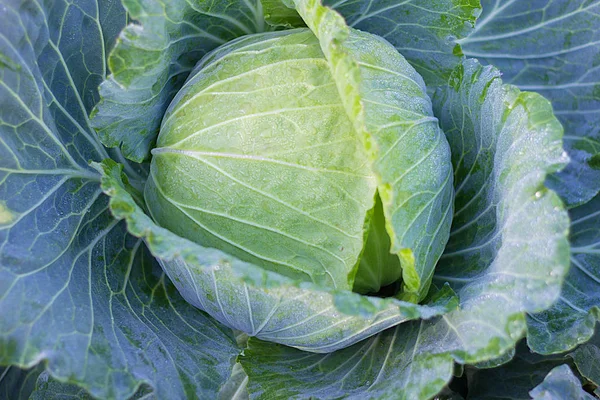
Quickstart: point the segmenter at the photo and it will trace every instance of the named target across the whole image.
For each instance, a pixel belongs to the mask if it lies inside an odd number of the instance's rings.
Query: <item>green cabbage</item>
[[[347,45],[363,80],[356,88],[364,106],[363,117],[369,125],[363,133],[353,127],[359,117],[350,110],[346,112],[337,82],[314,34],[306,28],[248,36],[221,46],[201,61],[165,112],[144,193],[149,212],[158,224],[203,246],[218,248],[243,260],[292,278],[343,290],[353,289],[355,276],[363,283],[367,274],[382,276],[370,285],[361,284],[361,292],[373,292],[402,278],[397,259],[390,264],[361,262],[375,257],[374,253],[394,253],[401,257],[405,290],[423,299],[429,286],[433,270],[448,237],[452,194],[452,180],[449,147],[435,119],[421,78],[392,46],[373,35],[351,30]],[[376,189],[384,204],[374,210]],[[370,239],[371,218],[379,230]]]
[[[476,398],[589,398],[600,395],[598,374],[600,289],[599,105],[600,0],[405,0],[79,0],[75,2],[2,0],[0,4],[0,398],[203,399],[373,398],[382,399]]]

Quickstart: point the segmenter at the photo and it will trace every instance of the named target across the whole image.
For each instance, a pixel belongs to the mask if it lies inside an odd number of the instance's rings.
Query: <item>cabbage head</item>
[[[426,298],[435,266],[449,237],[452,208],[452,170],[449,145],[434,115],[423,79],[398,51],[381,37],[346,27],[342,18],[332,12],[334,36],[320,39],[308,27],[247,35],[216,48],[199,61],[167,109],[163,117],[144,192],[145,202],[154,221],[169,231],[205,247],[217,249],[249,264],[298,282],[306,282],[326,290],[349,291],[375,295],[384,287],[399,299],[415,303]],[[226,310],[247,307],[247,292],[234,290],[240,284],[224,278],[218,288],[185,284],[181,292],[200,292],[188,296],[191,302],[231,327],[247,333],[308,350],[323,352],[341,348],[397,322],[399,316],[359,334],[345,328],[342,341],[336,335],[319,340],[313,349],[309,332],[320,330],[325,321],[300,324],[298,316],[316,312],[324,305],[303,304],[304,310],[271,327],[266,316],[258,317],[268,325],[259,330],[245,318],[241,320]],[[213,311],[204,304],[226,289],[228,304]],[[289,336],[302,326],[303,336],[295,340]],[[333,47],[338,41],[344,46],[328,48],[328,39]],[[270,334],[287,327],[285,334]]]
[[[598,58],[600,0],[577,2],[565,0],[177,0],[79,0],[75,2],[0,0],[0,398],[62,398],[257,399],[398,399],[528,397],[557,392],[556,398],[586,397],[600,382],[592,363],[600,345],[595,331],[600,307],[599,240],[600,212]],[[530,350],[540,354],[570,353],[552,357],[530,356]]]
[[[449,234],[452,198],[452,172],[449,147],[433,113],[423,80],[394,47],[377,36],[350,29],[344,56],[355,63],[355,82],[348,82],[349,75],[336,76],[331,70],[317,37],[307,28],[249,35],[221,46],[202,59],[165,112],[144,193],[149,212],[158,224],[203,246],[221,249],[237,258],[288,277],[330,288],[372,293],[401,280],[403,293],[420,301],[429,289],[434,266],[441,254]],[[353,109],[355,100],[368,105],[362,110]],[[351,93],[339,92],[349,85],[355,85]]]

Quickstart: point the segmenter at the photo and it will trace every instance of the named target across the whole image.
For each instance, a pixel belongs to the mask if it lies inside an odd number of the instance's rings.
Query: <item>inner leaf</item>
[[[152,164],[151,179],[146,188],[146,201],[155,220],[168,229],[205,246],[219,248],[241,259],[294,278],[343,289],[349,289],[363,244],[366,213],[373,207],[375,183],[365,152],[344,109],[331,74],[316,37],[307,29],[249,36],[222,47],[205,60],[179,93],[165,115]]]
[[[366,242],[364,252],[361,258],[357,274],[354,283],[354,291],[361,293],[379,293],[383,286],[387,288],[382,295],[393,295],[398,289],[396,282],[400,279],[402,272],[400,261],[397,255],[390,252],[391,246],[390,238],[385,227],[385,218],[380,197],[377,194],[375,206],[371,218]]]

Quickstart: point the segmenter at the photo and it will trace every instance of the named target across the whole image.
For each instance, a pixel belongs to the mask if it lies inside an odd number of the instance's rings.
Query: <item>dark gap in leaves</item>
[[[367,294],[368,296],[381,297],[381,298],[390,297],[396,296],[400,291],[401,285],[401,280],[399,280],[391,284],[384,286],[382,286],[378,292],[370,293]]]
[[[468,395],[468,382],[466,376],[467,375],[463,375],[460,377],[455,376],[448,385],[448,388],[454,393],[458,394],[462,397],[466,399]]]

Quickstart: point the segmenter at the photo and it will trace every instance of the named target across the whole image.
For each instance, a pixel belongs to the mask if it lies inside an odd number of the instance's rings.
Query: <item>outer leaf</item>
[[[598,153],[600,146],[600,0],[573,1],[567,0],[537,0],[525,1],[503,0],[483,0],[483,14],[470,36],[461,42],[466,55],[478,58],[496,66],[503,72],[505,81],[518,85],[521,89],[537,91],[551,100],[557,116],[565,127],[565,142],[572,161],[568,167],[552,179],[552,187],[557,189],[562,198],[571,206],[581,204],[590,199],[600,190],[600,173]]]
[[[331,398],[347,393],[349,397],[402,399],[430,397],[442,389],[452,375],[453,361],[473,363],[496,359],[511,349],[525,331],[524,312],[548,307],[557,298],[568,265],[567,216],[556,195],[542,186],[546,175],[562,165],[560,140],[561,128],[553,117],[548,103],[536,95],[518,92],[515,88],[501,85],[498,72],[469,61],[455,71],[452,87],[436,96],[435,103],[455,154],[465,154],[464,159],[455,159],[456,188],[478,186],[491,194],[478,198],[472,194],[467,195],[475,199],[472,207],[464,209],[474,217],[493,209],[492,222],[481,220],[480,232],[491,236],[466,235],[466,228],[454,234],[452,253],[445,256],[440,274],[433,278],[437,281],[449,281],[460,290],[461,308],[438,318],[427,321],[405,323],[346,349],[324,356],[310,356],[279,346],[252,340],[240,360],[249,376],[249,392],[259,398],[285,397],[304,398],[311,396]],[[456,198],[457,210],[466,204],[467,194],[463,193]],[[495,247],[485,241],[491,238],[503,238]],[[541,232],[530,232],[542,223]],[[468,148],[461,152],[463,143]]]
[[[31,393],[30,400],[63,399],[91,400],[95,398],[78,385],[60,382],[50,376],[47,371],[42,371],[37,380],[35,390]],[[138,397],[134,395],[127,400],[131,400]]]
[[[419,301],[427,294],[434,268],[447,240],[452,210],[452,178],[448,145],[433,114],[423,81],[413,68],[387,42],[373,35],[348,28],[339,14],[323,6],[316,0],[296,0],[296,8],[309,27],[318,37],[346,110],[370,157],[386,219],[386,228],[391,240],[391,252],[399,255],[402,267],[403,288],[407,299]]]
[[[126,220],[131,233],[144,239],[154,256],[158,258],[163,268],[188,302],[206,311],[215,318],[229,326],[259,338],[314,352],[330,352],[347,346],[403,321],[421,318],[425,319],[446,313],[456,307],[456,299],[447,286],[440,290],[428,305],[422,306],[397,300],[362,296],[352,292],[331,290],[302,281],[298,282],[239,260],[218,250],[202,247],[167,230],[159,227],[145,214],[126,190],[121,175],[121,168],[112,161],[108,160],[98,167],[104,171],[103,186],[105,192],[111,196],[111,209],[117,218]]]
[[[12,366],[6,368],[0,369],[0,398],[10,400],[33,400],[66,399],[71,398],[81,400],[91,400],[95,398],[79,386],[71,383],[63,383],[50,376],[48,372],[44,370],[44,365],[41,363],[31,369],[25,370]],[[127,400],[154,400],[155,397],[149,387],[143,386]]]
[[[0,237],[0,364],[28,368],[44,360],[52,376],[80,385],[97,397],[127,398],[144,382],[154,386],[159,394],[180,396],[215,393],[229,373],[231,359],[237,351],[228,331],[185,303],[150,258],[139,240],[127,234],[125,226],[112,218],[99,184],[100,176],[88,165],[88,161],[106,158],[107,154],[90,129],[87,114],[98,97],[95,87],[105,76],[104,51],[113,40],[125,18],[124,10],[116,2],[79,1],[75,4],[60,1],[42,2],[4,1],[0,16]]]
[[[597,386],[600,371],[598,362],[599,350],[595,343],[591,342],[581,346],[571,353],[547,356],[531,353],[525,342],[521,342],[517,348],[517,353],[514,359],[508,363],[496,368],[482,370],[467,367],[468,391],[470,400],[486,399],[530,399],[529,394],[534,387],[539,386],[535,393],[540,394],[544,387],[550,387],[548,379],[556,385],[549,393],[555,393],[553,398],[560,399],[568,399],[577,398],[574,393],[581,391],[580,379],[591,383],[592,387]],[[577,391],[572,393],[564,392],[558,396],[553,390],[573,390]],[[563,372],[556,374],[551,371],[563,364]],[[563,378],[572,375],[571,370],[579,378],[560,380]],[[564,369],[567,365],[572,368],[568,371]],[[585,386],[590,389],[590,384]],[[562,378],[557,380],[557,376]]]
[[[554,368],[566,362],[564,356],[544,357],[531,353],[526,344],[522,342],[518,345],[515,358],[506,364],[490,369],[479,369],[468,366],[465,373],[468,381],[468,400],[487,400],[530,399],[529,392],[535,387],[542,383],[547,374]]]
[[[542,356],[531,352],[523,341],[519,346],[515,359],[504,365],[493,369],[479,370],[468,367],[467,371],[469,400],[487,399],[531,399],[530,395],[535,398],[564,399],[575,399],[581,397],[588,399],[592,398],[581,389],[581,381],[589,380],[594,388],[593,380],[590,376],[598,378],[597,356],[588,345],[582,345],[574,353],[550,356]],[[578,371],[586,371],[579,375]],[[585,384],[588,390],[590,385]],[[595,348],[595,352],[599,350]]]
[[[27,370],[24,370],[14,366],[9,366],[4,368],[0,368],[0,398],[4,399],[19,400],[25,400],[29,399],[31,394],[34,390],[38,377],[44,370],[44,365],[41,363]]]
[[[92,396],[82,388],[74,384],[61,382],[51,377],[47,371],[42,371],[37,378],[35,388],[28,400],[47,400],[52,399],[61,400],[66,399],[89,400],[96,398]],[[157,400],[152,391],[149,387],[144,385],[138,389],[134,395],[128,398],[128,400]]]
[[[408,60],[423,77],[428,86],[433,88],[445,84],[455,66],[460,63],[463,57],[461,47],[455,41],[465,37],[470,33],[481,10],[479,0],[450,0],[434,1],[412,0],[405,1],[389,0],[364,1],[360,0],[327,0],[323,3],[334,8],[344,16],[350,26],[383,37],[396,47],[399,52]]]
[[[571,253],[571,268],[567,277],[563,291],[557,302],[548,310],[541,313],[528,316],[528,324],[529,328],[528,341],[529,345],[534,351],[545,354],[567,351],[588,340],[594,334],[594,327],[600,318],[600,194],[588,203],[571,210],[570,215],[572,220],[570,236],[572,248]]]
[[[403,324],[342,350],[327,355],[309,354],[283,346],[251,339],[247,348],[240,360],[249,377],[249,390],[252,397],[259,399],[284,398],[297,399],[315,398],[324,399],[346,398],[357,399],[429,399],[439,392],[452,377],[453,363],[451,355],[435,355],[435,350],[422,342],[423,328],[428,325],[421,322],[412,322]]]
[[[38,378],[36,388],[29,398],[29,400],[61,400],[66,399],[89,400],[93,400],[95,398],[78,386],[73,384],[63,383],[56,380],[51,377],[46,373],[42,373]],[[148,386],[142,386],[134,395],[128,398],[128,400],[158,400],[158,399]]]
[[[561,143],[562,130],[547,101],[537,94],[519,91],[514,87],[501,84],[498,70],[488,67],[484,68],[471,59],[456,70],[450,82],[450,87],[436,97],[434,103],[452,148],[456,185],[455,213],[449,243],[436,271],[435,281],[449,280],[464,293],[478,292],[482,295],[500,288],[509,288],[514,294],[499,302],[513,304],[522,310],[545,309],[558,298],[562,281],[568,268],[569,247],[566,238],[568,227],[567,215],[555,193],[544,188],[543,183],[546,175],[564,166]]]
[[[590,383],[592,388],[597,385],[600,380],[600,351],[597,346],[598,338],[596,337],[589,342],[579,347],[571,353],[546,356],[531,353],[525,342],[521,342],[517,348],[517,353],[514,359],[508,363],[496,368],[481,370],[468,367],[467,373],[469,399],[475,400],[482,399],[530,399],[529,392],[536,386],[540,385],[551,370],[563,364],[568,364],[577,376]],[[568,399],[575,398],[565,394],[559,399]],[[581,387],[580,383],[576,381],[576,387]]]
[[[248,378],[240,363],[236,362],[232,369],[231,374],[228,380],[221,388],[218,395],[218,400],[247,400],[249,396],[247,388]],[[239,331],[233,331],[236,335],[236,342],[241,349],[246,349],[249,337],[246,333]]]
[[[563,399],[584,400],[594,400],[595,397],[584,391],[579,380],[573,374],[570,368],[566,365],[562,365],[553,369],[546,377],[543,382],[531,391],[530,394],[534,400],[559,400]]]
[[[109,147],[120,146],[126,158],[139,162],[146,159],[156,139],[163,114],[175,94],[181,87],[192,68],[208,51],[239,36],[263,31],[265,27],[260,0],[240,1],[229,1],[225,0],[189,2],[185,0],[170,1],[154,0],[147,1],[125,0],[124,4],[129,14],[136,22],[127,26],[120,35],[119,39],[108,60],[111,74],[100,86],[101,99],[92,114],[94,127],[97,131],[103,144]]]
[[[572,358],[577,369],[580,374],[595,387],[595,394],[600,397],[600,334],[597,332],[592,338],[591,340],[580,346],[568,355],[568,356]]]
[[[507,363],[512,360],[515,356],[516,352],[516,347],[504,353],[498,357],[485,361],[472,364],[473,367],[480,369],[493,369],[497,367]]]

